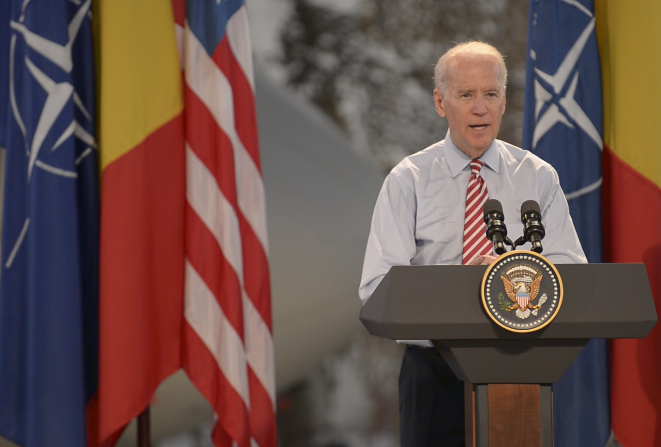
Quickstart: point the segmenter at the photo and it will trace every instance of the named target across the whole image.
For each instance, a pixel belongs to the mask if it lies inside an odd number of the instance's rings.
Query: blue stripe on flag
[[[94,84],[90,0],[75,2],[61,0],[44,2],[13,0],[3,20],[10,28],[8,45],[0,47],[1,60],[9,60],[9,79],[0,79],[13,100],[1,103],[7,120],[2,124],[7,144],[0,289],[0,435],[27,447],[51,446],[82,447],[86,445],[86,403],[96,391],[97,380],[98,280],[98,185],[96,141],[94,137]]]
[[[206,50],[210,57],[224,36],[225,36],[227,24],[230,19],[244,4],[244,0],[189,0],[186,2],[187,8],[187,24]]]
[[[590,262],[603,262],[603,255],[601,217],[601,190],[602,110],[600,65],[595,31],[594,6],[591,0],[565,2],[531,0],[528,38],[523,146],[553,165],[558,172],[563,189],[568,198],[571,215],[584,250]],[[592,340],[573,364],[560,382],[554,386],[554,438],[556,446],[603,447],[609,438],[610,428],[607,352],[605,340]]]

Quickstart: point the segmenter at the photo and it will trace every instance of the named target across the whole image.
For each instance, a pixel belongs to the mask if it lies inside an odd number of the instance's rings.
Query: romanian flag
[[[169,0],[106,0],[98,2],[99,50],[101,183],[100,316],[99,435],[102,443],[116,438],[130,421],[148,406],[159,383],[181,367],[180,347],[183,311],[185,175],[183,100],[182,78],[176,45],[172,7]]]
[[[656,108],[661,102],[661,92],[658,87],[661,74],[661,2],[655,1],[597,0],[596,5],[597,28],[603,77],[604,123],[604,228],[606,244],[605,259],[611,262],[645,262],[657,310],[661,309],[661,143],[658,133],[658,115]],[[614,435],[624,447],[651,447],[661,445],[661,325],[657,324],[648,337],[641,340],[616,340],[611,343],[611,424]]]

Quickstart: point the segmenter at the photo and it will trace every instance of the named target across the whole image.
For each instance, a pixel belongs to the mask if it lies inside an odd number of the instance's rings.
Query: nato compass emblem
[[[543,256],[533,252],[525,251],[512,251],[501,256],[488,268],[483,278],[481,292],[483,305],[488,315],[495,323],[509,331],[521,333],[536,331],[548,325],[556,316],[561,306],[563,293],[562,281],[554,265]]]

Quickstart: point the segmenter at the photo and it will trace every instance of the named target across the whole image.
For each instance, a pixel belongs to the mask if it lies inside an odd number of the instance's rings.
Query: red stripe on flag
[[[229,446],[232,444],[227,442],[227,435],[241,447],[250,447],[250,432],[248,411],[241,397],[226,379],[220,370],[213,356],[206,346],[187,322],[185,322],[183,335],[186,348],[183,353],[183,367],[192,382],[212,406],[219,418],[211,438],[216,446]]]
[[[251,435],[261,447],[277,447],[276,422],[273,404],[268,394],[259,380],[249,366],[248,373],[251,407],[250,413]]]
[[[216,424],[213,431],[211,436],[214,444],[217,447],[234,447],[232,440],[230,436],[223,428],[221,424]]]
[[[171,0],[174,18],[174,22],[179,25],[183,28],[185,26],[186,10],[186,4],[185,0]]]
[[[244,339],[244,326],[243,307],[241,303],[241,288],[239,280],[234,270],[223,255],[220,247],[215,238],[192,208],[187,203],[186,212],[186,257],[196,271],[216,298],[225,316],[241,338]]]
[[[628,165],[606,146],[603,166],[604,180],[602,188],[604,208],[604,228],[606,261],[619,263],[644,262],[646,267],[658,315],[661,308],[661,222],[661,188]],[[661,334],[661,325],[657,324],[644,340],[612,340],[610,354],[611,372],[611,419],[612,429],[619,442],[626,446],[659,446],[659,419],[661,415],[661,389],[659,385]],[[645,228],[641,228],[641,219],[644,215]]]
[[[187,85],[185,90],[187,125],[187,133],[186,137],[190,147],[215,178],[224,196],[236,211],[238,208],[234,158],[232,145],[228,137],[217,124],[212,114],[192,90]]]
[[[242,70],[231,49],[226,35],[225,35],[211,56],[212,59],[223,73],[231,85],[233,94],[233,103],[235,119],[235,127],[239,138],[261,174],[261,168],[258,145],[257,122],[254,95],[251,86]]]
[[[266,253],[259,240],[244,216],[238,212],[241,231],[243,253],[244,271],[244,287],[248,296],[251,300],[271,333],[272,331],[272,322],[270,282],[270,277]]]

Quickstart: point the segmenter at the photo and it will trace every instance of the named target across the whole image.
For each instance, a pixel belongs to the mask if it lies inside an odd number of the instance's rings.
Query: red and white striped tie
[[[476,257],[482,255],[491,255],[493,252],[493,248],[486,236],[486,226],[483,217],[483,208],[484,204],[488,199],[488,192],[484,180],[479,174],[484,163],[479,160],[474,160],[470,162],[471,176],[468,184],[466,202],[463,250],[463,264],[469,264]]]

